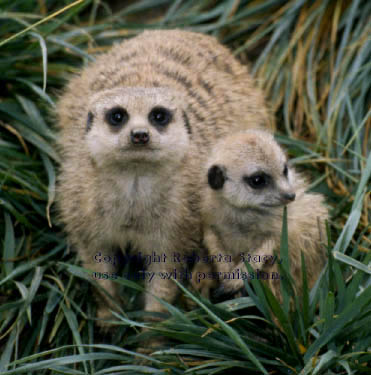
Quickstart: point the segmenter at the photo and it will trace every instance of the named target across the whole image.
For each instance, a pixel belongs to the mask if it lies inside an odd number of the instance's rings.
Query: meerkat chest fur
[[[135,217],[145,218],[147,216],[151,215],[152,211],[156,211],[157,204],[160,204],[160,200],[166,191],[163,186],[159,189],[157,176],[152,174],[148,175],[142,175],[135,171],[129,171],[116,175],[109,175],[105,182],[107,185],[102,190],[102,202],[104,207],[110,207],[111,219],[112,223],[124,223],[129,227]]]
[[[183,183],[185,170],[180,166],[175,169],[169,165],[155,168],[151,165],[147,166],[138,166],[134,165],[127,169],[115,171],[101,171],[95,185],[96,197],[94,209],[96,213],[94,216],[105,234],[104,243],[122,246],[129,242],[139,249],[147,251],[152,248],[165,251],[168,246],[168,240],[173,243],[172,236],[187,236],[189,231],[194,231],[197,224],[197,216],[192,214],[188,201],[189,197],[192,193],[187,184]]]
[[[233,256],[241,252],[252,251],[261,247],[264,242],[268,239],[276,237],[279,229],[277,225],[282,217],[282,213],[274,210],[268,213],[257,209],[240,209],[237,207],[229,206],[225,201],[216,199],[211,197],[205,199],[203,207],[208,207],[203,210],[204,223],[218,238],[221,243],[223,248],[229,251]],[[216,193],[208,190],[208,194],[212,195]],[[212,214],[209,207],[213,207]],[[206,204],[209,200],[210,205]]]

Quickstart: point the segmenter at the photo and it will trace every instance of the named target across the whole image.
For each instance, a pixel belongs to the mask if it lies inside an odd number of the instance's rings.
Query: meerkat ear
[[[223,188],[226,177],[225,172],[225,168],[217,165],[214,165],[209,168],[208,173],[208,182],[211,188],[215,190],[218,190]]]

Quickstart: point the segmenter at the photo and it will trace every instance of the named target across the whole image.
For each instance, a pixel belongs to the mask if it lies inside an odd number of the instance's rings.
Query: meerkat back
[[[221,136],[240,129],[263,127],[273,127],[271,117],[267,111],[262,92],[255,85],[246,68],[235,59],[227,48],[218,43],[215,38],[198,33],[176,30],[145,31],[138,36],[113,46],[109,52],[97,57],[96,61],[84,69],[81,74],[71,80],[59,102],[57,113],[61,130],[62,149],[72,146],[81,147],[81,140],[86,130],[87,108],[90,98],[96,93],[120,87],[169,87],[182,93],[186,101],[188,120],[190,124],[189,133],[194,132],[193,140],[204,148]]]

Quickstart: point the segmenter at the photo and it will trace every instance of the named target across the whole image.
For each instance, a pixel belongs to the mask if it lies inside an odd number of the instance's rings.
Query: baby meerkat
[[[199,209],[201,169],[211,148],[218,139],[230,133],[253,127],[267,127],[270,123],[270,117],[265,106],[262,93],[254,86],[246,68],[237,61],[228,50],[211,37],[196,33],[178,30],[146,31],[138,36],[114,46],[109,52],[99,57],[70,81],[58,104],[57,112],[60,129],[59,143],[62,159],[57,198],[60,213],[71,243],[82,259],[83,266],[104,275],[99,284],[115,298],[119,298],[115,283],[110,278],[116,271],[114,262],[104,260],[112,259],[114,250],[118,248],[123,252],[130,246],[131,255],[160,256],[147,267],[153,276],[147,286],[144,310],[160,312],[165,309],[154,296],[173,302],[177,292],[176,285],[159,272],[163,271],[176,277],[188,265],[179,260],[184,255],[199,251],[202,235]],[[98,318],[109,317],[110,300],[103,295],[99,298]]]
[[[260,130],[249,130],[231,135],[216,143],[208,161],[204,176],[205,181],[202,196],[202,212],[204,227],[204,241],[210,255],[222,254],[225,261],[216,263],[217,272],[215,278],[219,279],[225,292],[233,293],[244,287],[242,279],[252,276],[246,272],[244,261],[249,262],[254,269],[256,279],[260,271],[260,278],[265,278],[274,295],[281,300],[278,263],[274,256],[274,251],[279,252],[283,214],[283,206],[287,205],[288,238],[290,273],[295,283],[296,292],[301,293],[301,251],[305,257],[309,287],[313,286],[326,260],[326,253],[322,242],[326,238],[324,224],[329,214],[321,195],[305,192],[308,184],[295,170],[288,165],[287,157],[270,133]],[[202,282],[198,287],[193,279],[196,289],[202,289]]]

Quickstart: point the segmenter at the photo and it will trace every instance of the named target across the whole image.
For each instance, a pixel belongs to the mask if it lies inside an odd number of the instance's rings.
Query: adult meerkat
[[[202,196],[202,213],[204,225],[204,241],[211,255],[222,255],[222,261],[215,263],[217,273],[213,277],[220,280],[224,291],[233,293],[244,287],[242,274],[246,269],[243,261],[248,261],[255,270],[264,271],[270,288],[277,298],[281,299],[278,264],[273,251],[279,251],[282,226],[283,206],[287,205],[290,273],[295,283],[296,292],[301,292],[301,251],[305,257],[309,287],[313,285],[323,267],[326,257],[323,241],[326,233],[324,223],[328,216],[328,211],[321,195],[306,192],[308,184],[294,169],[288,166],[287,157],[270,133],[260,130],[249,130],[231,135],[217,142],[207,162],[207,167],[204,173],[204,184]],[[197,290],[211,285],[199,283],[194,278],[192,282]],[[199,265],[197,271],[202,271]],[[245,271],[245,277],[249,277]]]
[[[58,103],[57,112],[60,129],[59,142],[62,158],[58,187],[58,205],[70,242],[77,250],[85,266],[106,276],[99,284],[114,297],[119,298],[115,283],[108,276],[117,271],[113,262],[102,260],[111,258],[114,249],[119,248],[124,252],[130,244],[132,254],[168,256],[163,261],[150,263],[148,270],[156,276],[148,285],[145,301],[145,310],[159,312],[165,310],[154,296],[173,301],[178,290],[173,282],[159,277],[159,271],[178,272],[187,265],[172,257],[173,253],[184,255],[200,250],[201,232],[199,208],[200,172],[207,154],[218,139],[230,133],[252,127],[266,127],[270,120],[261,92],[255,88],[246,68],[237,61],[228,50],[210,36],[179,30],[149,31],[115,46],[71,80]],[[110,299],[99,298],[98,317],[104,318],[109,316]]]

